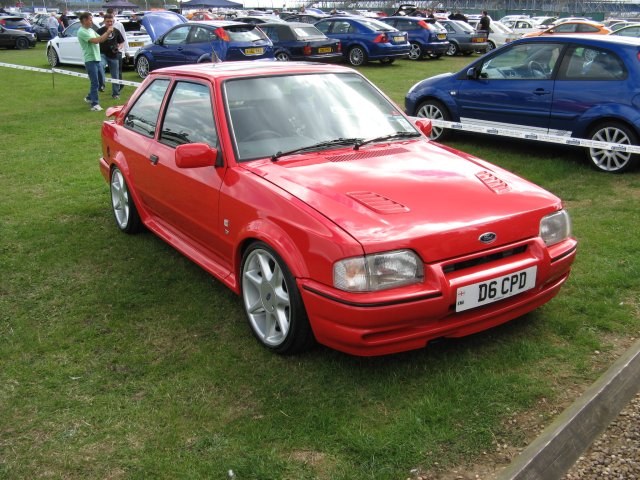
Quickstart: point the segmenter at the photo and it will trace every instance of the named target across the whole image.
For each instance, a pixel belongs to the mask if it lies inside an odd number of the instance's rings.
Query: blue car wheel
[[[150,72],[150,66],[149,61],[144,55],[140,55],[137,59],[135,65],[136,72],[138,73],[139,77],[143,79],[147,77]]]
[[[450,121],[451,117],[446,107],[442,103],[437,100],[429,99],[419,104],[416,110],[416,116],[422,118]],[[435,140],[442,140],[448,134],[447,129],[440,127],[433,126],[430,139]]]
[[[353,46],[349,51],[348,55],[348,59],[349,63],[353,66],[361,66],[367,62],[367,55],[363,48],[359,46]]]
[[[411,60],[417,60],[421,59],[423,55],[423,51],[421,45],[417,42],[411,42],[410,46],[411,45],[409,54],[408,58]]]

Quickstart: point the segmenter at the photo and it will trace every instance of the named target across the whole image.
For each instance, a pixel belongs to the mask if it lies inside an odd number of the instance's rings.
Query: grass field
[[[474,471],[474,465],[503,463],[603,371],[640,330],[640,243],[637,224],[640,217],[640,173],[615,176],[591,171],[580,150],[460,134],[451,144],[505,167],[549,189],[566,201],[580,245],[573,274],[557,298],[537,311],[501,327],[468,338],[434,344],[423,350],[379,358],[356,358],[320,347],[304,355],[285,357],[270,354],[253,339],[236,296],[150,233],[133,236],[119,234],[112,218],[108,188],[98,170],[102,113],[90,112],[83,99],[88,89],[88,80],[0,68],[0,478],[224,478],[231,468],[239,479],[405,479],[413,467],[432,473]],[[399,61],[388,67],[373,65],[360,69],[400,105],[408,88],[420,78],[464,67],[468,57],[426,62]],[[0,51],[0,62],[47,67],[43,43],[28,51]],[[105,94],[102,107],[116,104]],[[124,78],[136,80],[135,72],[127,71]]]

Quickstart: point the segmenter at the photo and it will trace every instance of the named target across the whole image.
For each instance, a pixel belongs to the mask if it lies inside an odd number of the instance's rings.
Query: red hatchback
[[[413,121],[359,73],[338,65],[268,62],[232,62],[168,68],[152,72],[124,107],[109,108],[102,130],[103,150],[100,168],[111,189],[112,206],[118,228],[130,234],[145,226],[240,295],[252,332],[266,347],[282,354],[300,351],[316,342],[356,355],[379,355],[424,347],[432,338],[464,336],[502,323],[529,312],[553,298],[567,278],[577,250],[568,215],[558,197],[488,162],[429,141],[430,123],[426,120]]]

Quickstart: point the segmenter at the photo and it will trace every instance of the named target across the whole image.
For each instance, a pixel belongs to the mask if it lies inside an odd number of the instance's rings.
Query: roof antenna
[[[222,63],[222,62],[219,57],[215,51],[216,50],[212,48],[211,56],[212,62],[212,63],[216,64],[218,63]]]

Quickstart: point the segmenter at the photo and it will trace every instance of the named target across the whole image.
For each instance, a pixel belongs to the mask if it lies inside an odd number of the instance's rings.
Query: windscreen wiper
[[[418,132],[397,132],[392,134],[376,137],[370,139],[362,140],[354,144],[354,150],[358,150],[362,146],[366,144],[388,140],[400,138],[411,138],[420,137],[422,134]]]
[[[302,147],[286,151],[279,151],[271,156],[271,160],[275,162],[281,157],[297,153],[332,147],[332,146],[349,145],[357,145],[361,142],[366,142],[361,138],[339,138],[331,140],[324,141],[304,147]]]

